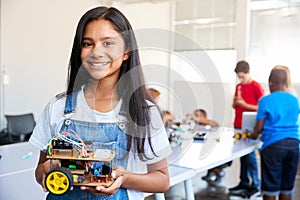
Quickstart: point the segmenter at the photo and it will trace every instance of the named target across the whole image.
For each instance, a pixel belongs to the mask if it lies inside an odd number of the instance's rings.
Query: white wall
[[[65,90],[66,85],[67,69],[69,59],[74,35],[77,23],[82,14],[92,7],[98,6],[100,1],[94,0],[54,0],[50,1],[42,0],[1,0],[1,50],[0,67],[6,71],[9,79],[9,83],[1,86],[0,91],[1,95],[0,102],[0,128],[5,126],[4,114],[16,114],[29,112],[33,112],[37,119],[50,98]],[[140,41],[150,41],[146,28],[154,30],[169,29],[171,22],[169,12],[170,8],[169,3],[164,2],[160,3],[146,3],[122,5],[123,4],[115,4],[128,18],[135,29],[137,29],[137,37],[142,48],[141,52],[142,62],[145,66],[145,70],[149,71],[146,75],[146,80],[151,81],[152,67],[159,65],[167,66],[168,60],[168,55],[158,53],[162,51],[153,48],[156,44],[148,43],[143,43]],[[162,73],[161,78],[166,85],[167,79],[167,71],[164,77]],[[3,76],[1,76],[1,83],[3,83]]]
[[[33,112],[37,120],[47,102],[55,95],[65,90],[66,85],[67,67],[76,26],[79,19],[85,11],[92,7],[98,6],[100,1],[96,0],[54,0],[50,1],[42,0],[1,0],[1,41],[0,45],[1,49],[0,67],[6,69],[9,77],[9,84],[0,86],[0,92],[1,96],[0,101],[0,128],[5,127],[4,114],[16,114],[20,113]],[[161,90],[162,94],[160,102],[165,107],[171,110],[176,109],[172,103],[172,93],[175,89],[170,83],[171,79],[170,60],[171,55],[175,53],[171,51],[173,8],[173,4],[165,1],[163,2],[149,3],[127,4],[116,3],[113,5],[121,10],[127,17],[135,30],[140,50],[141,59],[144,69],[146,81],[148,85],[152,85]],[[234,66],[223,66],[231,72]],[[190,102],[182,102],[187,104]]]
[[[49,1],[43,0],[1,0],[1,61],[0,66],[6,69],[9,77],[9,83],[1,87],[1,94],[2,106],[0,111],[2,123],[2,127],[5,126],[3,118],[3,114],[16,114],[20,113],[33,112],[37,119],[49,99],[63,91],[66,85],[67,67],[76,26],[79,19],[84,12],[90,8],[99,5],[99,1],[95,0],[53,0]]]
[[[217,121],[219,124],[227,126],[232,126],[233,122],[232,115],[233,110],[231,105],[234,92],[235,80],[235,76],[234,69],[236,61],[236,50],[208,50],[206,51],[188,51],[178,52],[171,57],[171,85],[173,97],[172,100],[172,112],[180,119],[184,118],[187,113],[191,113],[196,109],[202,108],[208,113],[208,117]]]
[[[157,88],[161,93],[160,99],[158,103],[163,109],[169,109],[180,121],[187,113],[191,113],[195,108],[202,108],[207,110],[209,117],[213,118],[223,125],[232,126],[232,114],[233,110],[231,106],[235,80],[235,74],[233,70],[235,66],[237,54],[235,50],[217,51],[187,52],[173,52],[171,44],[173,34],[179,34],[172,31],[173,7],[172,3],[164,2],[162,3],[144,3],[121,5],[120,7],[132,23],[135,29],[138,40],[146,80],[150,86]],[[196,41],[186,41],[190,43]],[[242,45],[241,49],[246,47]],[[143,18],[143,14],[147,16]],[[218,105],[211,105],[214,103]]]
[[[145,80],[148,87],[153,87],[157,89],[161,92],[159,103],[162,107],[166,107],[169,101],[170,96],[169,83],[170,55],[172,54],[171,50],[172,22],[172,3],[166,2],[153,3],[145,2],[147,3],[127,4],[121,4],[119,7],[124,13],[130,21],[135,31],[140,51],[141,60],[145,77]]]

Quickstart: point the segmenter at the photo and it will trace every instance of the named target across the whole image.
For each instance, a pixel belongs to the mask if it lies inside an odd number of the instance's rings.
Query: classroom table
[[[169,170],[170,182],[170,186],[172,186],[182,182],[184,183],[184,187],[186,192],[187,199],[193,199],[194,197],[193,189],[192,184],[192,179],[196,174],[195,175],[195,170],[188,168],[178,166],[170,164],[169,164],[168,168]],[[165,193],[155,193],[155,199],[158,200],[163,200],[165,199],[164,194]],[[149,193],[145,193],[144,196],[146,197],[153,194]]]
[[[180,179],[176,179],[184,182],[186,198],[188,200],[193,200],[195,199],[193,191],[192,182],[192,178],[197,174],[225,163],[233,160],[240,157],[252,152],[257,149],[261,147],[262,143],[260,140],[253,140],[248,138],[244,139],[237,140],[233,138],[235,132],[240,132],[240,130],[235,130],[232,128],[224,127],[220,127],[212,131],[207,131],[207,138],[203,141],[194,141],[192,137],[187,133],[183,138],[181,143],[177,147],[173,148],[173,153],[168,157],[171,185],[172,186],[180,182],[171,180],[175,179],[174,173],[176,173],[176,177],[180,177]],[[161,200],[165,197],[161,194],[156,194],[155,198]],[[188,171],[190,176],[187,176],[179,170],[181,167],[183,172]]]
[[[185,132],[178,145],[173,146],[173,153],[168,157],[170,180],[170,185],[172,186],[182,182],[184,183],[186,198],[188,200],[195,200],[192,184],[192,178],[198,173],[235,159],[247,154],[262,146],[260,140],[252,140],[248,139],[235,142],[233,138],[233,134],[235,130],[225,127],[221,127],[215,131],[208,132],[206,141],[193,141],[193,133]],[[39,151],[27,142],[15,144],[0,146],[0,199],[19,199],[22,197],[28,197],[28,199],[45,199],[45,194],[40,187],[34,180],[34,172],[39,155]],[[157,200],[161,200],[165,199],[163,193],[157,193],[155,196]],[[35,193],[28,193],[28,188],[33,189]],[[149,196],[151,194],[145,194],[145,196]],[[11,190],[12,187],[17,190]]]
[[[172,164],[178,166],[189,168],[196,170],[196,173],[201,172],[220,165],[250,153],[260,147],[263,143],[258,139],[254,140],[247,138],[238,140],[234,139],[233,134],[240,131],[230,128],[225,127],[221,127],[217,130],[212,132],[207,132],[207,139],[204,141],[193,141],[191,145],[189,141],[185,141],[181,144],[188,147],[181,147],[185,152],[179,159],[175,160]]]
[[[39,157],[40,151],[27,142],[18,143],[5,145],[0,145],[0,199],[18,200],[22,199],[39,200],[46,199],[46,193],[42,189],[40,185],[36,182],[35,177],[35,170]]]

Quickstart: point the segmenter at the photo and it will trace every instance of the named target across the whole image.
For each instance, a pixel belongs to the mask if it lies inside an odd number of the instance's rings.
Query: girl
[[[30,139],[31,144],[41,149],[39,162],[35,173],[37,182],[47,191],[44,181],[46,175],[49,171],[49,161],[46,157],[46,152],[42,151],[50,138],[57,133],[70,130],[77,133],[90,149],[99,149],[108,148],[116,151],[115,165],[112,175],[116,181],[108,188],[99,186],[95,187],[75,187],[61,196],[57,196],[49,193],[46,199],[143,199],[143,192],[165,192],[169,187],[169,178],[166,158],[171,151],[166,133],[157,107],[151,102],[146,90],[139,58],[136,40],[130,24],[123,14],[115,8],[98,7],[90,10],[82,16],[77,27],[73,45],[68,73],[67,93],[59,95],[50,101],[43,112]],[[54,166],[59,164],[54,162]]]

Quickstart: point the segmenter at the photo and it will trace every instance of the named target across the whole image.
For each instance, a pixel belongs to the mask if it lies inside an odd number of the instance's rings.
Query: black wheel
[[[53,194],[57,195],[61,195],[68,191],[71,187],[73,184],[73,179],[72,174],[70,170],[64,167],[57,167],[52,169],[51,169],[49,173],[47,175],[45,181],[45,185],[48,191]]]

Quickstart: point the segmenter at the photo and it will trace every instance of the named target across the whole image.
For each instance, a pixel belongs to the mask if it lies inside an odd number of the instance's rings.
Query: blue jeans
[[[293,189],[296,175],[298,167],[299,153],[299,140],[293,139],[284,139],[273,144],[265,148],[261,153],[261,158],[262,180],[262,193],[269,196],[276,196],[280,194],[280,193],[285,194],[292,194]]]
[[[247,188],[259,188],[260,186],[260,182],[258,176],[258,166],[256,156],[256,154],[254,150],[253,152],[241,157],[240,160],[241,167],[240,178],[240,185]]]

